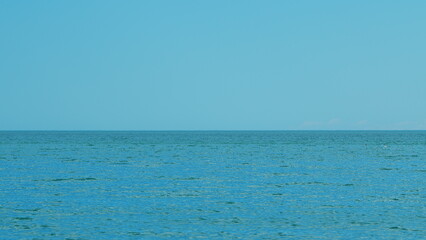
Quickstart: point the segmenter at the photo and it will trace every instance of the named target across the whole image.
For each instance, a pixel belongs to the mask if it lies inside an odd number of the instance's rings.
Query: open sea
[[[83,131],[79,132],[41,131],[1,131],[0,136],[0,240],[27,239],[56,239],[67,240],[88,239],[334,239],[426,239],[426,131],[159,131],[155,132],[143,131]]]

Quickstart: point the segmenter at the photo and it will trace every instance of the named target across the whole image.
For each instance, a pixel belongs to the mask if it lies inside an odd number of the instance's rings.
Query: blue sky
[[[173,1],[85,1],[18,1],[0,1],[0,129],[7,130],[218,130],[368,129],[426,129],[426,1]]]

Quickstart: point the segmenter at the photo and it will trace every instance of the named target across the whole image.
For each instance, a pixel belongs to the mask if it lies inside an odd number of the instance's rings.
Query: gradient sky
[[[305,1],[301,0],[275,1],[118,1],[96,0],[62,1],[0,1],[0,130],[211,130],[364,129],[426,129],[426,1]]]

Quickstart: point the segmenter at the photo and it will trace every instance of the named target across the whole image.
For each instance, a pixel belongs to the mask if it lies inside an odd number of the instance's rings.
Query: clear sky
[[[426,1],[340,1],[295,0],[263,1],[198,1],[121,1],[93,0],[53,1],[15,1],[0,1],[0,130],[216,130],[369,129],[426,129]]]

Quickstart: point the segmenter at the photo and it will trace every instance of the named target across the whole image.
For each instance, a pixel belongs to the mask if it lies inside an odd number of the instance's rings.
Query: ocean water
[[[222,239],[426,239],[426,131],[281,131],[131,132],[49,132],[35,131],[31,132],[0,132],[0,239]]]

